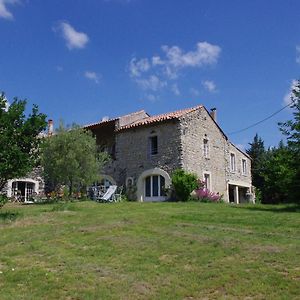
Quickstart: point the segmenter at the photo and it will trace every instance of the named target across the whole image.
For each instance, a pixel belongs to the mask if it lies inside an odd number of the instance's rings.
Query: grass
[[[293,206],[238,206],[222,204],[187,203],[137,203],[99,204],[91,202],[21,206],[8,204],[0,212],[0,299],[252,299],[300,299],[300,208]]]

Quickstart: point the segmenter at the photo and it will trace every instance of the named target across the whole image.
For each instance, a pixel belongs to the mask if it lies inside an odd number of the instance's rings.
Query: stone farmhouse
[[[251,177],[251,158],[231,143],[216,121],[216,110],[214,109],[209,113],[204,106],[200,105],[196,107],[150,117],[144,110],[113,119],[107,119],[84,127],[94,133],[102,150],[108,152],[112,159],[101,175],[102,185],[109,185],[113,184],[126,187],[127,192],[131,192],[131,196],[140,201],[162,201],[168,198],[166,191],[171,183],[171,175],[174,170],[180,168],[194,173],[205,182],[206,187],[211,191],[220,193],[225,201],[238,203],[254,201]]]
[[[232,144],[217,123],[215,109],[209,112],[204,106],[200,105],[196,107],[150,117],[144,110],[127,115],[112,119],[105,119],[100,122],[84,126],[84,128],[92,131],[102,151],[106,151],[111,155],[111,160],[100,175],[98,185],[106,187],[112,184],[125,187],[127,194],[139,201],[163,201],[168,199],[167,190],[171,183],[171,173],[178,168],[194,173],[205,182],[205,186],[211,191],[219,193],[225,201],[239,203],[254,201],[251,177],[251,158]],[[36,169],[25,178],[21,178],[9,180],[5,190],[9,198],[18,191],[26,202],[33,193],[38,194],[43,194],[45,185],[40,169]],[[50,119],[48,129],[48,135],[53,134],[53,123]]]

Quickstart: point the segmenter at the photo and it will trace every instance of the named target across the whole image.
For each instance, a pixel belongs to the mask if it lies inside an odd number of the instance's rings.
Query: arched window
[[[161,169],[156,167],[156,168],[145,170],[138,178],[136,186],[137,188],[136,194],[138,201],[163,201],[168,199],[168,195],[167,191],[171,184],[171,179],[169,174],[165,171]]]
[[[165,178],[161,175],[152,175],[145,178],[145,197],[148,198],[157,198],[164,197],[166,196],[165,191]]]

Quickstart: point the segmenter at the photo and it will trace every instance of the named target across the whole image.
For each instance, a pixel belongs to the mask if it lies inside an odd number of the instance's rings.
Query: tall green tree
[[[252,160],[251,165],[252,179],[252,183],[258,190],[262,191],[264,186],[264,178],[262,175],[262,171],[264,167],[264,164],[266,153],[264,142],[261,137],[259,137],[257,133],[254,137],[253,141],[254,142],[250,143],[249,142],[250,148],[246,150],[246,153],[250,156]]]
[[[75,191],[79,191],[80,189],[89,185],[98,179],[101,170],[108,157],[105,153],[99,153],[95,137],[92,136],[92,133],[83,129],[78,126],[74,125],[70,129],[66,129],[62,123],[54,136],[49,137],[44,140],[42,148],[42,164],[46,181],[50,190],[55,190],[64,185],[68,186],[69,190],[69,197]]]
[[[291,151],[292,159],[290,167],[295,171],[294,177],[292,179],[292,189],[290,190],[290,194],[294,201],[300,203],[300,80],[298,80],[292,91],[291,98],[292,103],[291,107],[293,110],[293,119],[287,121],[283,123],[279,123],[280,129],[287,137],[288,145]]]
[[[26,100],[20,100],[16,98],[9,106],[3,92],[0,95],[0,190],[4,187],[8,179],[24,176],[36,166],[39,156],[39,147],[41,139],[37,136],[46,128],[46,114],[39,113],[37,105],[33,105],[32,111],[28,116],[25,114],[26,104]]]
[[[281,141],[278,147],[269,149],[266,153],[265,157],[264,166],[261,172],[261,176],[262,176],[264,180],[264,184],[262,188],[263,198],[263,203],[271,203],[275,204],[283,202],[292,202],[291,193],[293,189],[293,183],[295,176],[295,170],[292,166],[293,162],[293,155],[289,147]]]

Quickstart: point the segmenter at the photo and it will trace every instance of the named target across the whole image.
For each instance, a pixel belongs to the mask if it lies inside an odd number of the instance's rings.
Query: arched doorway
[[[171,181],[169,174],[165,171],[159,168],[155,168],[143,172],[140,176],[137,183],[137,197],[139,201],[162,201],[167,200],[168,197],[166,191],[170,187]]]

